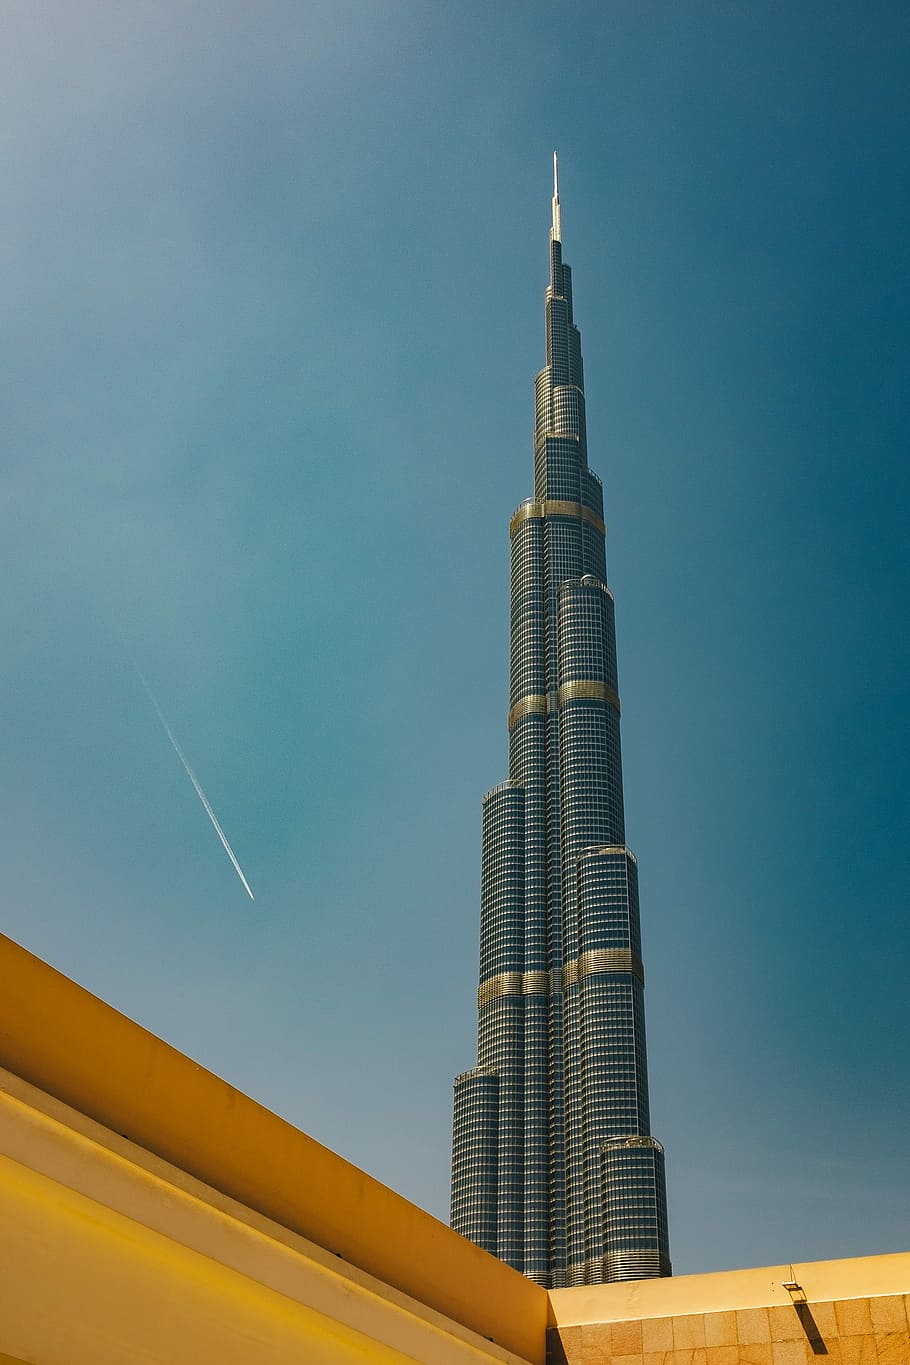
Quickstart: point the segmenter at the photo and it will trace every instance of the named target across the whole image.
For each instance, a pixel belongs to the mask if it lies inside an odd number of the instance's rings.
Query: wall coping
[[[910,1294],[910,1252],[881,1255],[698,1274],[602,1285],[574,1287],[550,1291],[549,1326],[559,1327],[777,1306],[793,1302],[783,1284],[792,1280],[803,1287],[808,1303],[874,1297],[899,1293]]]

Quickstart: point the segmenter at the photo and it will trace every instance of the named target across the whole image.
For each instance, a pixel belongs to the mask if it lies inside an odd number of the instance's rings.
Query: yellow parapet
[[[25,1114],[34,1131],[16,1161],[4,1163],[4,1193],[22,1219],[34,1216],[35,1237],[67,1242],[74,1259],[63,1278],[77,1276],[79,1255],[99,1273],[111,1274],[112,1311],[124,1264],[114,1250],[135,1250],[137,1283],[142,1283],[148,1265],[173,1264],[181,1249],[167,1227],[151,1235],[148,1221],[157,1206],[168,1207],[183,1176],[231,1200],[234,1221],[247,1211],[269,1221],[272,1246],[278,1229],[306,1242],[306,1257],[333,1261],[336,1278],[340,1261],[362,1273],[368,1297],[387,1292],[440,1320],[465,1328],[474,1353],[494,1342],[489,1358],[506,1359],[506,1353],[543,1365],[547,1308],[546,1292],[122,1015],[8,939],[0,935],[0,1064],[9,1074],[4,1085],[8,1133],[21,1134]],[[145,1153],[169,1165],[155,1175],[163,1181],[142,1220],[124,1223]],[[42,1171],[28,1170],[28,1152],[41,1148],[35,1135],[44,1123],[55,1125],[57,1149],[68,1152],[60,1168],[52,1162]],[[90,1166],[96,1173],[112,1161],[128,1164],[130,1180],[117,1186],[126,1204],[105,1197],[107,1177],[81,1193],[80,1182]],[[216,1296],[251,1293],[212,1268],[207,1284],[222,1275]],[[110,1208],[101,1221],[79,1202],[87,1198]],[[76,1134],[78,1115],[95,1123],[67,1145],[61,1133]],[[198,1272],[187,1267],[173,1282],[201,1284]],[[209,1196],[195,1190],[196,1210]],[[63,1103],[52,1115],[47,1098]],[[9,1348],[0,1328],[0,1352]],[[170,1239],[162,1262],[161,1238]],[[137,1351],[135,1359],[159,1359]],[[260,1360],[255,1352],[236,1359]]]

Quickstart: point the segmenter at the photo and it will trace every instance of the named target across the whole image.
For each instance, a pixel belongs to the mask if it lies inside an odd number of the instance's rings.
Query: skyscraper
[[[455,1081],[451,1223],[453,1228],[547,1287],[670,1275],[663,1148],[650,1134],[636,856],[625,845],[613,598],[606,581],[602,485],[587,463],[583,372],[579,330],[574,326],[570,268],[563,263],[557,160],[555,154],[549,283],[546,293],[546,364],[536,378],[533,497],[522,502],[511,519],[511,604],[509,728],[509,777],[483,800],[478,1065]]]

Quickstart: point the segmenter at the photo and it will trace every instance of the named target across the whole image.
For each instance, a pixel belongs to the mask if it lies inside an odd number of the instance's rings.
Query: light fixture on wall
[[[792,1263],[790,1266],[790,1280],[781,1282],[782,1287],[787,1291],[790,1296],[791,1300],[794,1304],[807,1302],[807,1297],[804,1289],[795,1278]]]

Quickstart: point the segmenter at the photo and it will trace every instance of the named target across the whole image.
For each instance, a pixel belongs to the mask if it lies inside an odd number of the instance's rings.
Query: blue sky
[[[641,869],[653,1129],[667,1146],[673,1257],[678,1272],[902,1249],[909,1220],[907,673],[908,20],[900,4],[437,3],[11,2],[1,18],[4,425],[0,553],[3,930],[171,1042],[436,1214],[447,1215],[451,1077],[473,1063],[480,795],[506,775],[507,522],[531,486],[532,377],[542,360],[551,148],[560,148],[564,237],[585,349],[591,462],[605,480],[610,578],[617,599],[628,837]],[[151,709],[128,655],[147,675],[257,894],[249,903]]]

